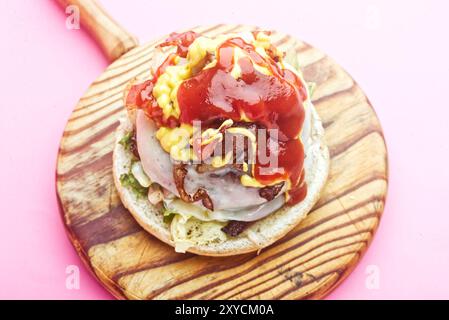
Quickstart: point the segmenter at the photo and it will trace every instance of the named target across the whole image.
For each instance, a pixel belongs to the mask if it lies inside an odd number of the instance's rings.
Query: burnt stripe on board
[[[118,97],[111,101],[106,103],[106,104],[101,106],[97,106],[97,108],[89,111],[79,115],[75,114],[77,113],[72,113],[72,116],[69,118],[68,123],[77,121],[78,120],[87,117],[91,116],[107,107],[108,107],[117,102],[121,100],[123,100],[123,96],[119,92],[110,96],[111,98],[115,96],[115,95],[119,95]],[[76,111],[80,111],[84,109],[84,106],[83,108],[82,108]]]
[[[382,138],[382,133],[378,127],[376,126],[371,126],[367,128],[361,132],[362,133],[355,135],[357,136],[352,137],[337,145],[329,148],[329,152],[331,157],[332,158],[336,157],[351,147],[372,134],[376,133],[380,135]]]
[[[79,240],[81,238],[80,243],[85,251],[86,253],[92,246],[107,243],[135,233],[143,230],[139,225],[132,217],[126,208],[121,204],[120,204],[98,218],[83,224],[74,224],[70,225]]]
[[[100,122],[109,118],[124,110],[124,109],[122,105],[118,107],[113,109],[106,114],[96,118],[80,127],[72,130],[65,130],[63,136],[66,137],[78,134],[86,130],[91,128],[94,125],[100,123]]]
[[[315,106],[326,101],[336,97],[336,96],[341,95],[349,93],[347,92],[353,93],[352,91],[357,87],[355,83],[353,83],[353,84],[351,87],[341,90],[330,93],[317,99],[313,99],[312,97],[312,102]]]
[[[236,263],[234,260],[233,263],[225,268],[221,267],[213,266],[204,269],[195,276],[190,276],[177,282],[175,285],[169,285],[165,287],[158,289],[151,295],[147,297],[151,299],[163,292],[174,287],[178,286],[180,284],[185,283],[201,276],[216,272],[227,270],[239,265],[242,264],[242,262]],[[257,264],[261,264],[269,262],[282,255],[286,252],[296,248],[308,242],[314,238],[322,235],[328,232],[337,230],[353,224],[353,220],[348,222],[344,223],[321,231],[317,234],[307,238],[306,239],[287,248],[277,252],[270,256],[257,262]],[[200,290],[202,291],[221,284],[241,276],[241,275],[246,273],[246,271],[241,272],[231,276],[214,282],[210,282],[206,287],[202,287],[183,296],[185,298],[191,297],[192,293]],[[377,213],[372,213],[361,216],[358,220],[363,220],[366,218],[377,217]],[[248,254],[248,258],[242,260],[244,263],[252,259],[253,254]],[[345,214],[351,210],[344,210],[340,212],[340,216],[341,215]],[[276,246],[280,242],[278,241],[273,245],[267,248],[272,248]]]
[[[161,267],[172,264],[184,261],[193,257],[195,257],[195,255],[191,253],[175,253],[173,249],[173,254],[168,259],[164,258],[163,260],[155,261],[148,263],[143,264],[143,265],[133,269],[134,272],[132,274],[138,273],[138,272]],[[130,274],[127,270],[123,270],[113,275],[111,280],[118,283],[119,279]],[[161,240],[155,238],[157,242]],[[170,246],[170,251],[172,248]]]
[[[120,97],[116,99],[105,105],[98,108],[99,109],[92,110],[86,113],[69,119],[68,122],[68,123],[75,122],[83,118],[97,117],[96,113],[98,113],[102,111],[106,108],[109,107],[115,103],[116,103],[119,101],[123,100],[122,97]],[[124,110],[124,106],[122,105],[119,106],[111,110],[112,113],[112,110]],[[85,120],[89,120],[91,119],[87,119]]]
[[[263,281],[253,285],[227,297],[226,299],[231,299],[246,292],[256,288],[265,282],[281,277],[281,281],[273,285],[265,290],[261,290],[254,294],[254,297],[274,288],[280,284],[284,283],[283,278],[285,277],[284,273],[279,273]],[[319,253],[305,261],[295,264],[294,266],[288,267],[288,270],[291,270],[300,266],[308,263],[324,255],[332,252],[336,250],[350,247],[355,245],[362,244],[366,245],[366,241],[358,241],[345,245],[341,245]],[[342,256],[337,254],[337,256],[331,257],[321,262],[315,264],[301,271],[302,274],[306,273],[310,273],[310,271],[321,266],[326,263],[330,262]],[[351,253],[359,252],[359,249],[355,250],[346,251],[343,255],[353,254]],[[300,286],[295,286],[295,289],[299,289],[304,286],[303,282]],[[287,265],[284,263],[279,266]],[[251,299],[251,296],[245,298]],[[276,269],[272,269],[273,273]]]
[[[88,147],[94,143],[97,142],[108,135],[114,132],[119,125],[119,121],[117,119],[117,121],[95,133],[90,138],[79,145],[70,149],[64,149],[60,148],[59,153],[60,156],[66,156],[74,153],[78,153],[85,150]]]
[[[364,230],[362,229],[352,233],[337,237],[331,240],[331,241],[319,243],[319,244],[298,255],[293,257],[288,260],[283,261],[283,265],[290,263],[312,252],[313,251],[318,249],[330,243],[339,241],[354,237],[364,233],[369,233],[371,229],[367,229]],[[232,287],[226,289],[222,291],[216,293],[215,295],[207,296],[208,299],[215,299],[237,288],[242,285],[250,282],[262,276],[274,271],[276,269],[272,269],[266,270],[263,272],[246,280],[241,281]],[[339,246],[326,250],[331,251],[339,248],[343,246]],[[363,240],[358,242],[364,242]],[[353,245],[354,243],[349,244]],[[303,263],[305,262],[300,262]]]
[[[321,236],[329,232],[346,227],[353,224],[350,222],[348,223],[344,223],[331,228],[326,229],[320,232],[316,235],[311,236],[304,240],[272,255],[271,255],[256,264],[264,264],[269,262],[281,256],[285,253],[289,251],[293,250],[311,241],[316,237]],[[192,298],[195,293],[207,290],[211,288],[235,279],[244,275],[254,268],[250,266],[243,271],[238,273],[234,273],[233,275],[223,279],[218,280],[207,285],[190,292],[182,296],[185,299]],[[361,217],[360,221],[371,218],[377,214],[371,213],[365,215]],[[268,249],[277,246],[275,243],[274,246],[268,247]],[[271,271],[272,271],[276,268],[272,268]]]
[[[57,178],[62,181],[67,180],[86,173],[99,171],[104,169],[104,168],[108,167],[112,168],[112,151],[109,152],[94,160],[83,162],[66,172],[62,173],[57,173]]]
[[[91,102],[87,104],[80,104],[82,97],[80,100],[77,106],[75,107],[74,112],[78,112],[86,108],[89,108],[107,100],[111,98],[112,96],[117,95],[123,92],[123,88],[118,88],[120,90],[113,91],[117,88],[111,88],[110,87],[111,91],[109,95],[102,98],[93,102]],[[106,106],[110,104],[108,102],[108,104],[97,109],[95,110],[100,110]],[[137,77],[141,76],[145,72],[142,72],[135,76]]]
[[[371,197],[359,203],[330,215],[311,224],[296,231],[294,230],[278,241],[278,243],[283,243],[288,241],[315,228],[321,224],[337,218],[342,215],[361,208],[367,205],[375,202],[380,201],[384,202],[384,196],[371,196]],[[314,214],[313,210],[310,214]]]
[[[320,198],[316,205],[312,208],[311,212],[312,212],[321,208],[328,204],[361,188],[365,185],[366,185],[377,180],[382,180],[386,181],[386,179],[385,175],[375,173],[377,174],[374,174],[368,178],[358,183],[353,184],[350,188],[344,190],[344,191],[337,194],[331,195],[333,196],[327,199],[325,199],[322,203]]]
[[[111,80],[118,77],[124,76],[128,73],[145,65],[145,64],[149,64],[153,59],[153,56],[150,56],[150,57],[144,60],[138,64],[134,66],[130,66],[130,68],[128,69],[126,69],[103,79],[99,80],[96,81],[91,84],[95,85],[102,85],[102,84]],[[136,61],[138,60],[140,59],[136,59]],[[151,50],[150,53],[152,52]]]
[[[342,257],[352,255],[356,255],[360,252],[357,250],[352,250],[347,252],[346,252],[336,256],[328,259],[323,262],[305,270],[306,272],[311,270],[314,268],[320,267],[322,264],[327,263]],[[318,280],[324,277],[323,274],[322,275],[316,276],[312,278],[308,281],[306,281],[298,287],[294,286],[291,288],[283,292],[282,295],[285,295],[306,285],[310,283]],[[250,296],[246,297],[246,299],[250,299],[258,296],[269,290],[271,290],[277,286],[283,283],[283,281],[282,281],[270,287],[269,287],[265,290],[261,290],[257,292],[257,293]],[[338,268],[336,269],[331,269],[331,270],[324,273],[326,275],[334,273]]]
[[[107,71],[115,70],[125,66],[129,64],[131,64],[138,60],[140,57],[147,54],[146,50],[147,51],[151,52],[153,50],[153,46],[157,44],[156,43],[160,41],[159,39],[157,40],[153,40],[149,42],[139,46],[132,49],[122,57],[115,61],[120,61],[120,63],[115,63],[115,62],[110,66],[108,67]],[[134,59],[137,55],[139,58]]]

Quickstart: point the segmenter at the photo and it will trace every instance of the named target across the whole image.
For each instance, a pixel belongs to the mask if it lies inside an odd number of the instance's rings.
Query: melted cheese
[[[193,127],[187,124],[181,124],[181,126],[176,128],[160,127],[156,133],[156,137],[159,141],[163,149],[170,154],[173,159],[180,161],[188,161],[193,158],[193,153],[189,146],[189,140],[193,133]]]
[[[259,182],[253,177],[246,174],[240,177],[240,181],[242,185],[247,187],[251,187],[260,188],[265,186]]]
[[[205,245],[213,243],[220,243],[227,240],[227,235],[221,230],[226,224],[226,222],[210,221],[205,222],[197,219],[194,217],[187,217],[177,214],[176,214],[173,219],[170,226],[171,233],[175,246],[175,252],[185,253],[191,246],[198,245]]]
[[[211,128],[207,129],[203,132],[201,134],[201,145],[206,145],[217,139],[221,142],[223,138],[223,134],[221,132],[224,128],[229,127],[233,124],[233,120],[231,119],[226,119],[217,129]]]
[[[219,168],[223,167],[228,164],[231,163],[233,155],[232,152],[228,152],[225,156],[224,158],[220,156],[216,156],[212,158],[211,165],[215,168]]]
[[[178,118],[180,113],[179,106],[177,100],[177,91],[182,81],[187,79],[191,76],[191,71],[188,65],[175,65],[173,66],[168,66],[163,74],[159,76],[159,77],[153,89],[153,95],[156,99],[159,106],[162,109],[165,120],[171,116]]]

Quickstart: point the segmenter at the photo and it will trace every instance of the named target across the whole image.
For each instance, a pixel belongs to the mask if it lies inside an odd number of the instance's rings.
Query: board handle
[[[102,49],[104,53],[111,62],[115,60],[130,50],[138,45],[138,40],[124,29],[114,20],[110,17],[96,0],[56,0],[64,9],[71,5],[76,6],[79,10],[81,25],[86,28]]]

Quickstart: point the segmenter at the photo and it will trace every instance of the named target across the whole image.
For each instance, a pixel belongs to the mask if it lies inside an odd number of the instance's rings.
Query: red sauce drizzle
[[[185,58],[187,56],[188,50],[189,47],[198,36],[198,34],[193,31],[187,31],[189,32],[179,33],[171,33],[167,39],[162,43],[158,45],[158,47],[175,46],[177,46],[177,54],[180,56]]]
[[[167,66],[173,63],[173,58],[168,57],[166,61],[159,67],[154,78],[142,84],[132,87],[127,99],[127,103],[134,104],[146,110],[149,117],[153,119],[158,126],[177,126],[181,123],[191,124],[196,120],[207,122],[223,119],[231,119],[235,121],[240,121],[243,112],[249,120],[267,129],[277,129],[278,135],[278,145],[267,143],[268,148],[257,148],[254,169],[254,178],[263,184],[268,184],[274,181],[291,179],[291,186],[288,204],[293,205],[303,200],[307,193],[307,186],[304,180],[304,149],[302,143],[298,139],[303,125],[305,114],[303,103],[306,98],[306,89],[296,74],[291,71],[279,68],[273,56],[263,57],[257,53],[253,45],[246,43],[242,38],[233,38],[226,41],[219,46],[217,52],[217,62],[215,66],[201,71],[180,85],[177,96],[180,109],[180,119],[163,120],[162,111],[151,97],[151,90],[157,79]],[[176,45],[178,49],[178,54],[185,57],[189,46],[197,36],[193,31],[181,34],[173,34],[161,46]],[[263,172],[270,164],[261,161],[263,155],[269,155],[277,150],[278,154],[278,167],[283,172]],[[241,69],[241,77],[237,80],[230,74],[235,62],[233,53],[235,48],[239,48],[246,52],[245,56],[236,61]],[[254,68],[253,63],[270,70],[271,75],[265,75]],[[141,100],[142,92],[151,88],[149,97]],[[270,139],[270,131],[268,131],[266,140]]]
[[[162,64],[157,69],[151,80],[148,80],[140,84],[134,85],[131,87],[126,98],[126,108],[138,108],[144,110],[148,117],[152,118],[158,127],[163,126],[173,128],[179,126],[179,120],[172,116],[164,119],[162,110],[157,103],[152,94],[152,90],[160,75],[164,73],[166,68],[171,65],[174,65],[174,60],[176,56],[186,57],[189,45],[199,36],[195,32],[191,31],[183,33],[172,33],[167,40],[156,47],[177,46],[177,53],[169,54]]]

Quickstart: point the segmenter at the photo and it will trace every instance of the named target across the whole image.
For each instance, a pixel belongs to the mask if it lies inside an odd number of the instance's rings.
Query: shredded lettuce
[[[209,221],[207,222],[199,220],[193,217],[186,219],[183,216],[176,214],[173,219],[170,226],[171,235],[175,244],[175,252],[186,252],[191,246],[198,245],[204,245],[214,243],[220,243],[227,240],[227,235],[222,230],[222,229],[226,223],[215,221]]]
[[[122,185],[123,186],[130,189],[137,195],[140,197],[146,197],[148,193],[148,187],[143,187],[134,176],[131,172],[123,174],[120,177],[120,181]]]
[[[208,221],[201,220],[205,218],[204,214],[199,214],[194,210],[184,210],[192,205],[187,203],[185,208],[176,201],[183,201],[178,199],[171,201],[164,201],[164,205],[162,211],[164,222],[170,225],[170,230],[175,246],[175,251],[178,252],[185,253],[188,249],[196,244],[202,245],[209,243],[217,243],[225,241],[227,239],[227,235],[221,230],[226,224],[226,222],[206,220]],[[179,204],[177,205],[172,205],[175,203]]]
[[[119,142],[125,149],[125,150],[129,151],[133,142],[133,132],[131,131],[129,132],[128,132],[121,138]]]
[[[207,209],[197,206],[191,203],[187,203],[180,199],[165,199],[164,202],[164,206],[168,210],[181,216],[187,221],[190,217],[194,217],[200,220],[205,221],[209,221],[214,220],[209,215]]]
[[[170,224],[176,214],[176,212],[174,212],[168,209],[164,206],[163,211],[163,221],[168,224]]]

